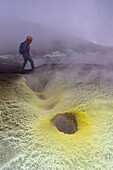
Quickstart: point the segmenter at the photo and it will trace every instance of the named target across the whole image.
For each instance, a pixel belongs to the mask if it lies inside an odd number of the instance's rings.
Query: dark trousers
[[[24,61],[22,67],[22,71],[23,71],[27,63],[27,61],[29,61],[31,65],[31,68],[34,69],[34,63],[29,54],[25,54],[24,56],[23,54]]]

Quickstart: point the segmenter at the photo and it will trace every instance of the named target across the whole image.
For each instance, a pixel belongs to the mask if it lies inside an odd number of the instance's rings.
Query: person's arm
[[[30,52],[30,47],[28,43],[27,45],[26,41],[23,48],[24,48],[24,53],[25,53],[29,54]]]

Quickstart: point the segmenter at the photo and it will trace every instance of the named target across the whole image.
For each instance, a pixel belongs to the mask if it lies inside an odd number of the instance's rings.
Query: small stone
[[[59,114],[57,115],[51,120],[53,124],[57,127],[58,130],[65,133],[66,134],[74,134],[77,130],[77,123],[76,119],[74,115],[70,113],[66,113],[64,114]]]

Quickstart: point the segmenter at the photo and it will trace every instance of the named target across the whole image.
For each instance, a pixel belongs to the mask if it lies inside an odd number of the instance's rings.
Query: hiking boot
[[[25,70],[21,70],[20,72],[21,74],[25,74]]]

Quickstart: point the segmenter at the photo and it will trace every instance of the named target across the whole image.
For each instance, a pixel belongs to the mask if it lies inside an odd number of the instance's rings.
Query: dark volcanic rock
[[[69,113],[64,113],[66,114],[59,114],[57,115],[51,120],[53,124],[57,127],[58,130],[65,133],[66,134],[74,134],[77,130],[77,122],[75,116]]]

